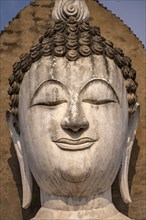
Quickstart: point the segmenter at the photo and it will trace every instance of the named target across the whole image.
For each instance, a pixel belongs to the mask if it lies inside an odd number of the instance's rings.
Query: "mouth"
[[[74,151],[83,150],[89,148],[94,144],[96,140],[94,140],[90,138],[84,137],[86,138],[83,138],[75,140],[70,139],[62,138],[56,141],[52,141],[55,142],[58,147],[63,150]]]

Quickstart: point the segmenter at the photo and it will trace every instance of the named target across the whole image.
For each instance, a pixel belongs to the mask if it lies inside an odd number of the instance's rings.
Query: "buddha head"
[[[68,18],[58,20],[56,15],[55,25],[48,28],[37,44],[30,49],[30,53],[23,54],[13,67],[13,73],[9,79],[10,87],[8,91],[10,98],[10,108],[7,114],[11,135],[17,154],[20,165],[23,187],[23,207],[26,208],[30,205],[32,189],[32,176],[34,177],[41,191],[41,200],[42,206],[46,201],[48,195],[54,195],[59,197],[84,198],[89,198],[96,195],[100,195],[110,190],[118,172],[120,169],[120,178],[119,182],[122,198],[127,203],[131,202],[128,187],[128,169],[131,151],[136,131],[139,113],[139,107],[136,94],[137,84],[135,80],[136,76],[136,72],[132,67],[130,58],[126,57],[121,49],[113,47],[113,43],[101,36],[99,27],[91,27],[87,21],[79,19],[71,14]],[[56,1],[56,7],[62,7],[57,5],[62,1]]]

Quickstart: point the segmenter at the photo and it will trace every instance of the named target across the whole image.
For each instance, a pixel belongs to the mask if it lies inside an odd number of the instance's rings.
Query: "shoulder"
[[[132,219],[118,212],[117,214],[109,218],[106,219],[108,220],[135,220],[133,219]]]

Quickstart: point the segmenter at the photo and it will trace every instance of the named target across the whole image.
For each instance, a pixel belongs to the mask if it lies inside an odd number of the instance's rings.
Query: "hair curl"
[[[113,43],[107,40],[101,36],[100,32],[100,28],[95,26],[91,27],[88,22],[83,21],[81,22],[77,22],[74,17],[69,17],[66,22],[61,21],[57,21],[53,27],[51,26],[46,30],[43,36],[39,39],[39,43],[31,47],[29,53],[22,54],[20,57],[20,60],[13,65],[13,72],[9,79],[9,86],[8,93],[10,97],[10,109],[13,115],[18,118],[18,114],[19,96],[20,85],[26,72],[30,69],[32,64],[38,60],[43,56],[47,56],[66,57],[70,61],[76,61],[80,57],[87,57],[93,54],[106,56],[111,59],[113,59],[116,65],[120,68],[122,73],[125,80],[125,84],[127,91],[127,95],[130,115],[135,112],[135,105],[137,101],[137,97],[136,92],[138,86],[135,80],[136,76],[136,71],[132,67],[130,58],[124,55],[123,51],[121,49],[113,47]]]

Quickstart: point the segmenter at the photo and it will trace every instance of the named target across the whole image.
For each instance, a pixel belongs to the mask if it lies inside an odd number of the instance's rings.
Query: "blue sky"
[[[103,4],[115,14],[123,20],[125,24],[127,24],[137,36],[143,43],[146,48],[146,0],[98,0]],[[27,5],[29,4],[31,0],[0,0],[0,30],[3,30],[5,25],[14,17],[15,17],[17,13]]]

